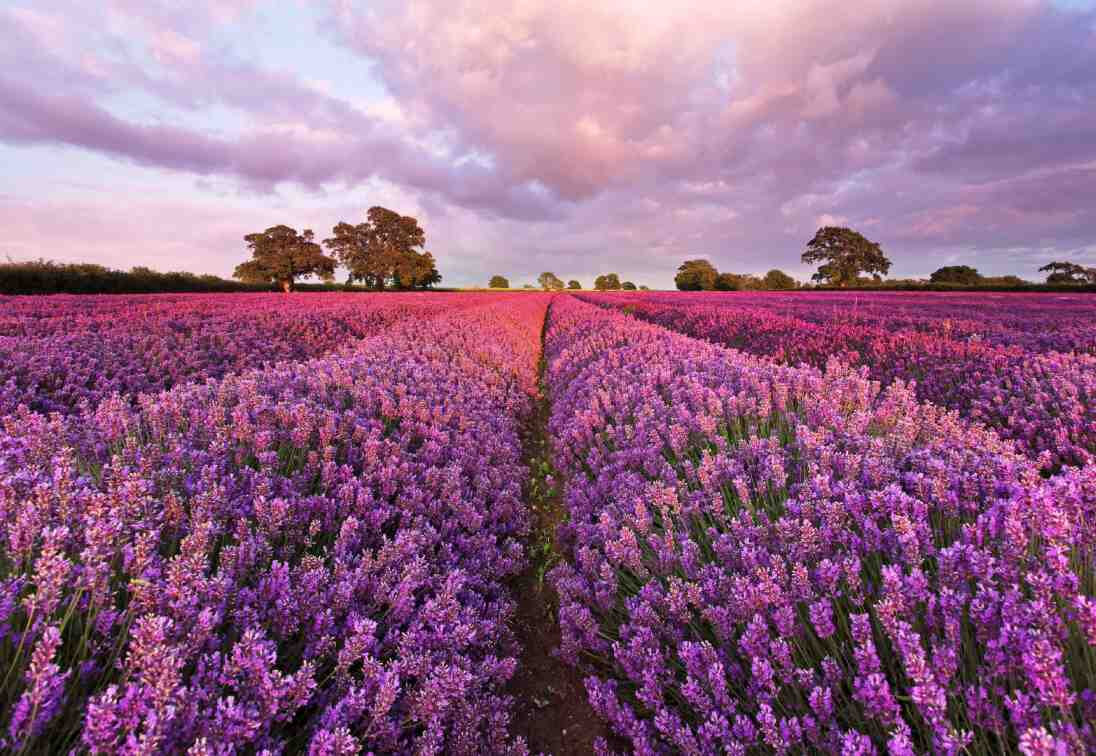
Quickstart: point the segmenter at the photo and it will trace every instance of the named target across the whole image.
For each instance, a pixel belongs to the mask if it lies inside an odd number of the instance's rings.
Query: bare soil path
[[[531,752],[563,756],[594,753],[594,742],[599,736],[614,742],[604,722],[594,713],[588,702],[581,672],[553,655],[560,643],[557,596],[545,575],[559,559],[555,544],[556,529],[566,516],[560,482],[552,479],[551,442],[547,429],[550,405],[543,379],[545,362],[542,356],[540,394],[535,409],[524,430],[524,452],[531,473],[526,496],[533,515],[533,529],[529,540],[530,566],[512,585],[517,604],[513,628],[524,651],[509,689],[516,701],[513,731],[525,737]]]

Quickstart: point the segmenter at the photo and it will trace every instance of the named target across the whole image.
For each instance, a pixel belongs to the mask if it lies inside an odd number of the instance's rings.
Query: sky
[[[895,277],[919,277],[949,263],[973,265],[985,274],[1041,278],[1036,268],[1054,259],[1096,265],[1096,8],[1081,0],[900,0],[718,2],[619,0],[97,0],[0,0],[0,259],[50,259],[228,275],[248,255],[242,236],[282,222],[325,238],[338,221],[360,222],[369,206],[382,205],[420,219],[447,286],[482,285],[496,272],[519,286],[547,270],[589,286],[599,272],[664,289],[683,259],[708,258],[722,271],[763,273],[775,266],[805,281],[812,271],[798,259],[819,225],[850,225],[884,246]]]

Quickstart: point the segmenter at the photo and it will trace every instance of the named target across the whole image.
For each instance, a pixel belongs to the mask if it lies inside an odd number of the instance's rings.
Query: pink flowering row
[[[982,423],[1013,441],[1049,470],[1065,464],[1082,465],[1096,458],[1096,353],[1051,351],[1035,353],[1019,346],[999,346],[984,340],[949,338],[941,330],[904,328],[901,310],[890,324],[881,314],[874,325],[847,318],[825,316],[826,303],[817,301],[814,319],[803,319],[811,306],[796,302],[799,295],[787,295],[763,308],[754,305],[759,295],[698,295],[672,300],[657,294],[625,297],[591,295],[591,299],[602,305],[622,307],[646,320],[699,338],[792,365],[801,364],[823,367],[831,357],[868,368],[870,377],[886,385],[897,380],[914,383],[918,399],[958,411],[965,418]],[[792,316],[779,311],[794,304],[798,312]],[[871,301],[874,295],[858,295]]]
[[[0,297],[0,415],[12,412],[21,402],[38,411],[71,413],[85,403],[91,408],[112,394],[132,395],[158,392],[191,381],[199,381],[282,361],[300,361],[352,346],[359,339],[381,332],[400,319],[413,315],[421,319],[449,308],[473,305],[477,297],[462,297],[458,304],[451,295],[436,293],[373,295],[334,293],[287,297],[278,294],[12,297]]]
[[[758,750],[846,753],[980,752],[1081,753],[1096,750],[1096,467],[1068,468],[1050,480],[999,436],[918,400],[900,379],[881,391],[863,369],[784,367],[568,298],[553,304],[544,340],[556,466],[565,477],[569,519],[560,533],[567,560],[551,574],[559,593],[564,656],[588,669],[589,700],[636,753],[744,753]]]
[[[0,749],[108,753],[442,753],[525,752],[524,744],[509,734],[510,701],[503,689],[515,669],[515,643],[507,623],[513,607],[506,583],[525,563],[522,544],[528,528],[519,428],[535,390],[546,296],[488,298],[424,320],[404,318],[352,348],[302,363],[284,362],[131,400],[118,395],[70,416],[42,416],[23,407],[5,417],[0,435],[0,584]]]
[[[861,292],[853,290],[816,292],[737,292],[728,294],[704,292],[651,293],[642,295],[646,300],[667,304],[698,304],[753,308],[822,325],[842,323],[881,327],[891,331],[922,331],[946,339],[1020,347],[1029,352],[1074,351],[1096,354],[1096,298],[1087,293],[1049,293],[1027,294],[985,292],[967,293],[919,292]]]

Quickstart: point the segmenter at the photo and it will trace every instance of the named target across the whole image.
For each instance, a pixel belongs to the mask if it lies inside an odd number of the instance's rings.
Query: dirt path
[[[530,566],[512,585],[517,604],[514,629],[523,649],[517,671],[509,687],[516,700],[513,730],[524,737],[532,753],[544,753],[556,756],[593,753],[595,738],[610,737],[609,730],[588,705],[582,673],[552,655],[561,642],[557,616],[558,599],[545,575],[559,559],[555,546],[555,530],[564,517],[564,505],[558,481],[552,486],[551,447],[547,427],[550,410],[546,388],[543,384],[544,362],[541,358],[541,396],[524,431],[524,452],[531,473],[526,496],[534,517],[533,530],[529,540]]]

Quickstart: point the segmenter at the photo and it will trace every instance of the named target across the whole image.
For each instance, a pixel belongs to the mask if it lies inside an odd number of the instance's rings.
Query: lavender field
[[[0,297],[0,750],[14,753],[187,754],[530,753],[541,748],[522,723],[531,704],[518,680],[530,637],[517,623],[522,575],[541,575],[562,668],[580,678],[602,753],[1088,753],[1096,751],[1096,297],[1081,295],[767,293],[538,293],[274,294]],[[544,458],[531,454],[531,438],[545,438]]]

